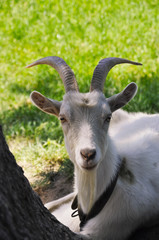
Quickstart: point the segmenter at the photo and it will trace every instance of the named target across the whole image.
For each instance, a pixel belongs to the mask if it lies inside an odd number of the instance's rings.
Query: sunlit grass
[[[158,112],[159,107],[159,19],[158,8],[159,4],[158,0],[151,1],[147,0],[142,1],[132,0],[116,0],[100,1],[94,0],[90,1],[50,0],[6,0],[0,2],[0,50],[1,54],[0,67],[0,122],[2,123],[5,134],[10,145],[15,146],[12,150],[17,160],[21,162],[23,166],[29,164],[37,170],[34,172],[42,171],[44,166],[50,165],[58,159],[64,159],[68,157],[64,154],[63,137],[60,125],[57,119],[41,112],[31,105],[29,97],[31,91],[36,90],[47,96],[61,101],[64,93],[64,88],[61,80],[57,72],[48,66],[38,66],[27,70],[25,66],[37,59],[43,57],[53,55],[62,57],[71,67],[75,73],[81,91],[84,92],[88,91],[93,71],[99,60],[106,57],[121,57],[136,61],[143,63],[142,67],[136,66],[124,65],[116,66],[108,75],[104,91],[107,97],[122,90],[126,85],[132,81],[136,82],[139,88],[137,96],[127,105],[126,110],[133,111]],[[43,147],[49,138],[51,143],[49,147]],[[55,141],[59,145],[55,152],[54,146]]]

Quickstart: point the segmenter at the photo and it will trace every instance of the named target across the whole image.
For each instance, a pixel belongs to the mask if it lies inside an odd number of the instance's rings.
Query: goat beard
[[[79,173],[80,183],[78,186],[78,192],[79,202],[83,203],[85,206],[87,203],[87,212],[85,213],[88,213],[92,207],[96,199],[96,188],[97,184],[96,175],[96,171],[87,172],[79,170],[78,175]]]

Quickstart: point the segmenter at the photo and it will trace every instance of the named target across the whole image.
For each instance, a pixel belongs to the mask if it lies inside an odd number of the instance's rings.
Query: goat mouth
[[[86,170],[90,170],[94,169],[97,165],[98,164],[94,164],[94,165],[87,166],[89,165],[85,166],[82,166],[82,168]]]

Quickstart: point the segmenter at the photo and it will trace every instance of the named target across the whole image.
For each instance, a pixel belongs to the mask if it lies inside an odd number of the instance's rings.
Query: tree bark
[[[0,128],[0,240],[46,240],[52,240],[50,239],[59,240],[66,240],[64,239],[73,240],[78,240],[82,239],[56,220],[54,216],[45,208],[41,201],[39,197],[32,189],[28,181],[24,175],[22,168],[18,166],[11,152],[10,152],[3,135],[1,125]]]
[[[73,233],[66,227],[57,221],[55,217],[45,208],[41,201],[39,197],[32,189],[28,181],[24,175],[22,168],[18,166],[13,155],[9,150],[8,146],[5,140],[3,135],[1,125],[0,128],[0,240],[46,240],[66,240],[78,240],[82,239],[77,235]],[[137,230],[128,240],[159,240],[159,217],[155,220],[155,224],[151,228],[148,222],[148,227]]]

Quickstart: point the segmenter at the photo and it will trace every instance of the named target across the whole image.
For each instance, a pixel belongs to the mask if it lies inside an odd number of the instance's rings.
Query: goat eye
[[[66,121],[65,117],[61,116],[59,117],[61,118],[59,118],[61,122],[62,123],[66,122]]]
[[[111,119],[111,116],[107,116],[105,120],[105,122],[108,122],[109,123]]]

